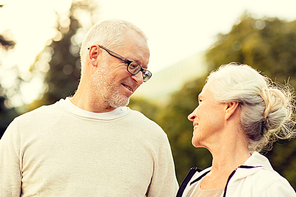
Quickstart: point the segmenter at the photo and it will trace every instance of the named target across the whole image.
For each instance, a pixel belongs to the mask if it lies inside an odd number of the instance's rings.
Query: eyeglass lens
[[[131,62],[128,66],[128,71],[132,74],[136,74],[141,71],[142,70],[142,73],[143,77],[143,81],[145,82],[149,80],[151,78],[152,74],[147,70],[143,70],[141,69],[143,68],[140,65],[135,62]]]

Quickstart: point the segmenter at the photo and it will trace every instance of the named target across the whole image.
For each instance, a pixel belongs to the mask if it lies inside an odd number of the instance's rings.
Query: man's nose
[[[136,75],[132,75],[132,79],[134,79],[137,83],[142,84],[143,82],[143,73],[141,72],[137,73]]]

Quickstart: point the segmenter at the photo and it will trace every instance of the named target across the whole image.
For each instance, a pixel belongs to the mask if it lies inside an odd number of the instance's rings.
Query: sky
[[[98,20],[113,18],[128,20],[142,29],[148,37],[151,54],[150,58],[149,69],[154,73],[195,54],[208,49],[215,41],[217,33],[228,33],[233,25],[238,22],[241,15],[246,11],[252,14],[254,18],[271,17],[277,17],[289,21],[296,20],[296,0],[247,0],[184,0],[180,1],[176,0],[97,0],[99,8]],[[5,4],[0,10],[0,34],[4,32],[14,39],[17,44],[14,49],[4,56],[0,57],[2,66],[7,68],[18,65],[22,72],[26,73],[35,60],[37,54],[43,50],[48,40],[56,35],[54,27],[56,19],[55,12],[63,13],[71,6],[71,0],[0,0],[0,4]],[[40,79],[29,85],[23,91],[32,95],[31,89],[39,89],[36,84],[40,83]],[[7,83],[13,83],[12,79],[2,77],[2,82]]]
[[[277,17],[284,19],[291,20],[296,20],[296,0],[222,0],[157,0],[126,0],[122,1],[118,0],[100,0],[102,15],[103,18],[120,18],[131,21],[144,30],[148,37],[151,53],[151,58],[149,68],[154,72],[162,69],[172,64],[192,55],[207,49],[214,43],[218,33],[228,33],[233,25],[237,22],[242,14],[247,10],[257,18],[266,16]]]

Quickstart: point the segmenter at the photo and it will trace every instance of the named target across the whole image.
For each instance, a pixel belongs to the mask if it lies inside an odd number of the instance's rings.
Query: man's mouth
[[[121,84],[132,93],[134,92],[132,88],[129,86],[125,84]]]

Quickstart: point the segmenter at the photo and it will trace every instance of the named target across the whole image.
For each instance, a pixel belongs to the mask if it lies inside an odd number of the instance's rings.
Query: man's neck
[[[86,111],[97,113],[101,113],[113,111],[115,108],[112,107],[106,104],[106,103],[99,99],[93,99],[89,97],[87,97],[87,95],[80,94],[77,92],[70,100],[74,105]]]

